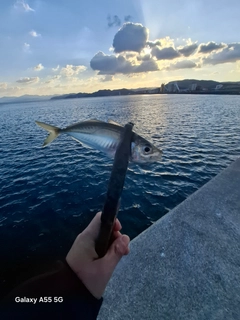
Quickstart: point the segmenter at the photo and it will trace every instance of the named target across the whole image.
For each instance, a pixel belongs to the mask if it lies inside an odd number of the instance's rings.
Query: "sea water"
[[[111,119],[123,125],[130,121],[134,123],[134,131],[147,139],[163,151],[162,161],[155,164],[144,165],[130,164],[127,175],[121,201],[121,207],[118,215],[123,227],[122,231],[132,239],[156,221],[198,189],[240,156],[240,96],[200,95],[138,95],[111,97],[53,100],[30,103],[0,105],[0,230],[1,255],[0,280],[5,291],[17,282],[31,275],[30,269],[38,265],[43,265],[65,256],[77,234],[83,230],[97,212],[102,208],[104,201],[113,161],[99,151],[84,147],[66,135],[59,136],[52,144],[45,148],[41,147],[47,133],[35,124],[35,120],[45,122],[62,128],[79,121],[96,118],[103,121]],[[17,280],[11,279],[14,273]]]

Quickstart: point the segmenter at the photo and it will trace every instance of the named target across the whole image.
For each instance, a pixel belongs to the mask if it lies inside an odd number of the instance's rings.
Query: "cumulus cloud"
[[[67,65],[61,69],[61,74],[66,77],[70,77],[74,75],[78,75],[81,71],[82,72],[86,70],[86,67],[82,65],[76,65],[78,66],[71,65]]]
[[[178,50],[183,56],[187,57],[194,53],[198,47],[197,43],[193,43],[195,44],[191,44],[183,47],[178,48]]]
[[[0,88],[0,92],[4,92],[2,93],[6,96],[19,94],[17,93],[21,90],[21,92],[22,92],[21,88],[19,87],[13,87],[5,86],[1,88],[1,85]]]
[[[147,41],[146,44],[151,48],[158,46],[161,46],[161,42],[158,40],[154,41]]]
[[[121,25],[121,21],[119,17],[116,15],[115,14],[112,18],[111,15],[108,15],[107,19],[108,23],[108,27],[119,26]]]
[[[186,69],[195,68],[199,67],[195,62],[188,60],[182,60],[184,61],[179,61],[174,64],[170,65],[167,69],[169,70]]]
[[[157,63],[155,60],[149,60],[147,61],[143,61],[140,65],[132,67],[134,68],[132,69],[135,69],[134,73],[145,72],[155,71],[159,70]]]
[[[212,54],[208,57],[203,59],[203,63],[206,64],[210,64],[214,65],[224,63],[232,63],[240,60],[240,43],[232,43],[234,44],[230,44],[220,52],[216,52]]]
[[[33,37],[41,37],[41,34],[39,34],[34,30],[30,31],[29,34]]]
[[[126,58],[127,59],[132,59],[136,57],[137,55],[137,53],[131,52],[128,52],[124,53],[124,55]]]
[[[18,0],[14,5],[15,10],[16,9],[20,9],[25,11],[26,12],[32,12],[30,11],[34,12],[35,10],[29,6],[29,4],[22,0]]]
[[[7,88],[7,83],[0,83],[0,89],[2,90],[6,90]]]
[[[199,53],[205,53],[203,54],[210,53],[213,51],[215,51],[223,48],[226,47],[226,44],[222,43],[218,44],[214,42],[209,42],[206,44],[201,44],[199,47]]]
[[[99,75],[100,74],[106,74],[113,75],[119,73],[125,74],[134,73],[154,71],[158,70],[158,66],[155,60],[144,61],[139,65],[137,65],[133,64],[124,57],[120,55],[119,56],[111,55],[106,55],[102,52],[98,52],[92,59],[90,62],[90,65],[93,70],[97,70]]]
[[[61,78],[61,75],[56,75],[51,78],[45,81],[44,83],[49,84],[53,84],[54,83]]]
[[[123,56],[119,56],[117,57],[114,55],[106,55],[102,52],[98,52],[90,61],[90,65],[93,70],[98,70],[100,75],[101,74],[112,74],[112,75],[116,73],[127,73],[127,72],[131,67],[131,63],[124,58]]]
[[[156,60],[171,60],[179,57],[180,55],[180,53],[172,47],[169,47],[161,49],[158,47],[154,47],[152,50],[152,55],[158,59]]]
[[[159,41],[161,42],[161,46],[164,47],[174,47],[174,39],[172,39],[168,36],[167,36],[163,38],[160,38]]]
[[[163,61],[164,66],[163,69],[167,70],[190,69],[200,68],[202,64],[216,64],[220,63],[240,61],[240,43],[235,43],[227,45],[223,43],[216,43],[212,41],[205,44],[198,45],[197,42],[193,43],[191,39],[184,39],[185,45],[180,46],[179,38],[175,41],[168,37],[153,40],[149,41],[149,31],[141,24],[128,22],[121,27],[115,35],[112,44],[114,52],[109,55],[99,52],[91,59],[90,64],[91,68],[99,73],[97,75],[107,75],[107,77],[101,79],[101,81],[108,81],[112,80],[112,76],[116,74],[132,74],[156,71],[159,70],[158,61]],[[199,60],[194,59],[194,61],[186,59],[196,53],[206,54],[206,56],[196,56]],[[113,21],[118,22],[117,15]],[[179,45],[176,49],[175,46],[178,43]]]
[[[56,75],[52,77],[53,80],[57,80],[61,78],[61,75]]]
[[[26,84],[30,84],[39,82],[39,77],[34,77],[28,78],[30,77],[24,77],[26,78],[21,78],[15,82],[18,82],[16,83]]]
[[[140,61],[147,61],[151,59],[151,54],[143,54],[145,55],[141,55],[137,56],[137,60]]]
[[[148,30],[140,24],[131,23],[127,23],[122,26],[122,27],[116,34],[114,37],[113,42],[113,46],[114,50],[116,53],[120,53],[126,51],[130,51],[141,52],[141,51],[146,45],[146,43],[148,39]]]
[[[236,67],[238,73],[239,71],[240,73],[240,62],[237,63],[237,69]],[[234,69],[234,71],[235,71],[235,70]]]
[[[56,68],[52,68],[52,72],[53,70],[55,72],[59,70],[60,67],[59,64]]]
[[[113,75],[107,75],[99,81],[103,82],[113,81]]]
[[[40,71],[44,69],[44,67],[41,63],[37,65],[32,69],[35,71]]]

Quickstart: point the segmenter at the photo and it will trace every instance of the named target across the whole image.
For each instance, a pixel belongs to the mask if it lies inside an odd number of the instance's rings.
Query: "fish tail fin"
[[[47,146],[50,143],[55,139],[57,138],[60,132],[60,129],[57,127],[47,124],[43,123],[44,122],[35,121],[37,125],[41,127],[49,132],[49,134],[45,140],[43,144],[43,147]]]

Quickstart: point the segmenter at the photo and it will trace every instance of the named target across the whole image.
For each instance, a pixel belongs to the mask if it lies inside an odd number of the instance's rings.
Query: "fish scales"
[[[74,124],[62,129],[45,123],[36,121],[36,124],[48,131],[49,133],[48,137],[45,140],[43,146],[45,146],[52,142],[58,135],[62,134],[66,134],[70,135],[73,139],[87,146],[104,152],[110,156],[114,156],[117,148],[120,141],[123,130],[123,126],[111,120],[109,122],[105,122],[93,119],[81,122]],[[158,161],[161,159],[162,151],[147,140],[136,133],[134,131],[131,146],[131,155],[129,160],[134,162],[141,163],[149,163]]]

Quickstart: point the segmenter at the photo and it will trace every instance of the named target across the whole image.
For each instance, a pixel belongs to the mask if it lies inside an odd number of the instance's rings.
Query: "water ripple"
[[[24,261],[33,254],[47,254],[50,250],[53,258],[64,253],[64,244],[69,245],[77,233],[82,230],[97,211],[101,209],[104,201],[113,161],[98,151],[86,148],[67,136],[61,136],[47,148],[41,148],[46,133],[35,125],[35,120],[46,122],[63,127],[78,121],[96,117],[96,111],[100,120],[106,121],[110,118],[123,124],[131,120],[134,124],[134,130],[153,142],[158,147],[163,149],[163,160],[157,164],[143,165],[130,164],[123,193],[119,215],[124,231],[133,238],[217,174],[240,155],[240,96],[183,96],[154,95],[148,96],[116,97],[54,101],[13,105],[1,105],[0,124],[1,139],[0,144],[0,173],[1,177],[0,186],[0,223],[1,233],[0,240],[9,245],[1,249],[3,255],[9,262]],[[11,259],[9,252],[14,253]]]

